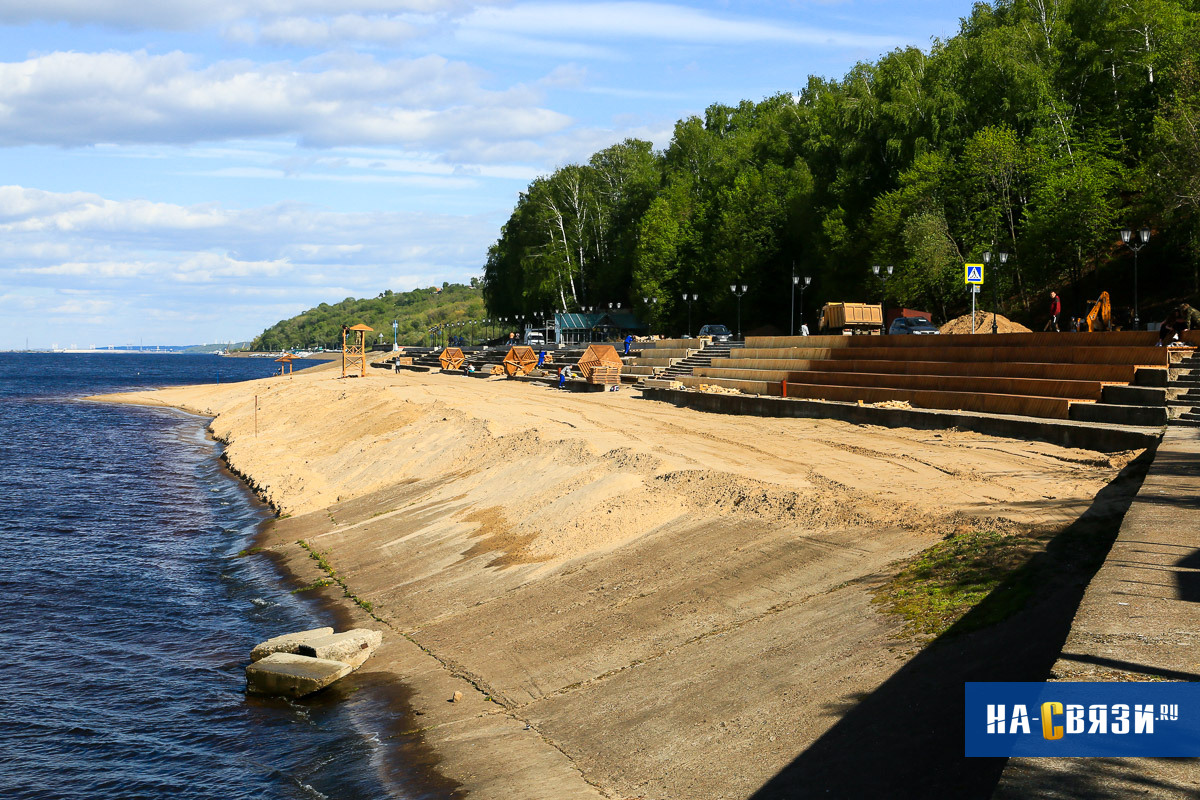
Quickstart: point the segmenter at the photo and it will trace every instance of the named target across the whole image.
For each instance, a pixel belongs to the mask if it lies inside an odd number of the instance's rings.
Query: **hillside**
[[[389,290],[371,299],[348,298],[336,304],[323,303],[296,316],[279,322],[267,329],[251,343],[250,349],[269,351],[297,348],[323,347],[329,349],[341,348],[341,326],[365,323],[376,331],[374,341],[381,333],[385,342],[391,342],[393,319],[398,323],[398,339],[401,344],[417,345],[426,342],[426,333],[429,327],[484,317],[484,305],[478,289],[459,284],[443,284],[441,291],[429,287],[399,294]]]
[[[534,180],[522,194],[488,255],[483,290],[492,315],[622,302],[668,335],[707,322],[734,323],[740,307],[731,285],[746,286],[740,309],[743,329],[790,326],[793,275],[813,278],[806,295],[795,297],[796,322],[809,321],[825,301],[872,301],[930,310],[940,323],[971,307],[963,285],[963,262],[982,262],[985,251],[1007,255],[991,262],[981,303],[1017,320],[1042,326],[1048,290],[1059,291],[1067,315],[1084,314],[1102,289],[1110,292],[1116,318],[1127,325],[1137,296],[1142,323],[1160,318],[1169,304],[1200,295],[1200,3],[1195,0],[1134,0],[1116,5],[1086,0],[1002,0],[974,5],[956,35],[926,49],[899,48],[872,62],[860,62],[840,80],[812,77],[761,101],[711,105],[702,115],[677,121],[671,142],[661,152],[647,141],[626,140]],[[1135,292],[1133,251],[1123,244],[1120,231],[1146,226],[1152,235],[1140,258]],[[872,265],[894,265],[890,281],[873,276]]]

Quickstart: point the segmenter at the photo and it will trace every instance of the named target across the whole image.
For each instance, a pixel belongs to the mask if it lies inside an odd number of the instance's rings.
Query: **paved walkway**
[[[1087,589],[1057,663],[1052,670],[1053,681],[1200,681],[1200,427],[1169,426],[1142,486],[1125,517],[1117,539],[1106,560]],[[1200,759],[1096,759],[1011,759],[993,798],[1123,798],[1138,796],[1200,798]]]

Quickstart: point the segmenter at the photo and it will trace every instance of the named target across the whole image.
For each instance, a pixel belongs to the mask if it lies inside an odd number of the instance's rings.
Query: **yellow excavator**
[[[1109,295],[1105,290],[1094,303],[1087,317],[1087,328],[1088,332],[1103,331],[1109,331],[1113,329],[1112,322],[1111,307]]]

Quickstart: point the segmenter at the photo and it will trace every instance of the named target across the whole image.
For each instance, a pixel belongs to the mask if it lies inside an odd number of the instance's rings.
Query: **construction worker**
[[[1160,327],[1160,338],[1157,346],[1178,342],[1181,334],[1189,330],[1200,329],[1200,312],[1193,308],[1188,303],[1182,303],[1174,309]]]

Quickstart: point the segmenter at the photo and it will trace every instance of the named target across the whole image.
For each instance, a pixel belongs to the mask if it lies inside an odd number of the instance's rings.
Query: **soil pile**
[[[948,322],[939,328],[942,334],[972,334],[972,320],[970,314],[966,314]],[[1025,333],[1032,330],[1001,315],[996,314],[997,333]],[[975,316],[975,333],[988,333],[992,332],[993,314],[983,311],[976,311]]]

